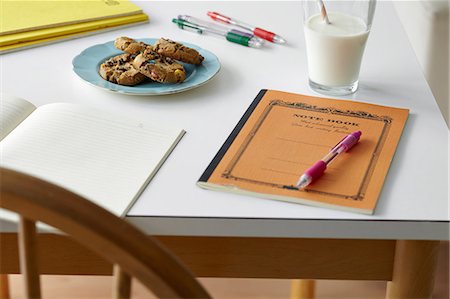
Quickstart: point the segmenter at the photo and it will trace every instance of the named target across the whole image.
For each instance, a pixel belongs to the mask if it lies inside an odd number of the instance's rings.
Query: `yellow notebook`
[[[367,214],[373,213],[387,173],[408,116],[408,110],[364,103],[359,101],[350,101],[322,98],[270,90],[262,90],[249,108],[199,180],[198,185],[207,189],[231,192],[302,204],[331,208]],[[300,176],[311,166],[326,155],[337,143],[350,133],[357,130],[362,131],[360,142],[330,164],[323,176],[304,189],[297,188],[296,183]]]
[[[113,26],[78,32],[63,35],[44,38],[36,40],[26,41],[8,45],[0,46],[0,54],[4,54],[16,51],[50,44],[62,41],[74,39],[85,36],[93,35],[95,34],[127,27],[132,26],[139,24],[143,24],[148,22],[148,17],[144,14],[140,14],[142,15],[133,16],[133,22],[125,22],[122,24],[117,24]]]
[[[1,0],[0,21],[0,35],[54,27],[109,18],[119,17],[142,13],[142,9],[126,0],[53,0],[39,1]]]
[[[21,43],[25,43],[47,39],[52,37],[65,36],[85,32],[90,32],[96,30],[100,30],[111,27],[124,25],[127,24],[148,21],[148,16],[142,13],[135,15],[106,19],[62,26],[51,28],[47,28],[25,32],[21,32],[0,36],[0,49],[5,46]]]

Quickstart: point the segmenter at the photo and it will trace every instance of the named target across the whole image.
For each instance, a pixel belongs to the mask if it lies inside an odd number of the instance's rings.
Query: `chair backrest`
[[[129,276],[134,277],[150,290],[157,296],[163,298],[211,298],[191,273],[180,261],[154,239],[146,235],[124,220],[112,214],[91,202],[65,189],[28,175],[10,170],[0,168],[0,207],[18,213],[20,217],[19,230],[19,248],[21,272],[24,276],[27,287],[27,296],[31,298],[40,298],[40,288],[38,263],[36,257],[36,246],[37,240],[35,222],[40,221],[48,224],[66,233],[86,247],[119,267],[115,267],[116,281],[120,284],[114,288],[118,291],[112,296],[120,298],[129,296]]]

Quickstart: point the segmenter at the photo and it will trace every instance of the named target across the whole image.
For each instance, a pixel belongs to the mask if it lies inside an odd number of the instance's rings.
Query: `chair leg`
[[[0,299],[10,299],[9,284],[9,278],[7,274],[0,274]]]
[[[19,224],[19,245],[20,267],[21,272],[24,277],[26,289],[26,298],[30,298],[37,299],[41,298],[40,285],[40,281],[37,256],[37,240],[35,222],[27,219],[21,216]]]
[[[439,247],[439,241],[424,241],[402,240],[398,240],[396,244],[396,248],[392,281],[388,283],[386,299],[400,298],[431,298],[434,285],[434,279],[437,262]]]
[[[115,299],[129,299],[131,295],[131,277],[123,271],[119,265],[114,265],[113,274],[113,294],[112,298]]]
[[[292,280],[291,285],[291,293],[290,298],[293,299],[314,299],[315,295],[315,280],[299,279],[301,280]]]

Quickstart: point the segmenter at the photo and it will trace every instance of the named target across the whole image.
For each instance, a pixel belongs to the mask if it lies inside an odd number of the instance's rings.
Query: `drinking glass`
[[[376,4],[376,0],[367,0],[345,1],[336,0],[332,1],[324,1],[302,0],[304,28],[310,87],[317,92],[329,95],[344,95],[354,93],[358,87],[358,80],[362,58],[371,27]],[[325,18],[328,16],[329,24]]]

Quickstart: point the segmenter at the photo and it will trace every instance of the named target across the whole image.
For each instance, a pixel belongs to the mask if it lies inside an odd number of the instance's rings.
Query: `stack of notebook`
[[[2,8],[0,12],[0,53],[5,53],[46,44],[101,32],[135,24],[148,22],[148,16],[137,6],[127,0],[74,0],[62,1],[58,0],[32,1],[2,0]]]

